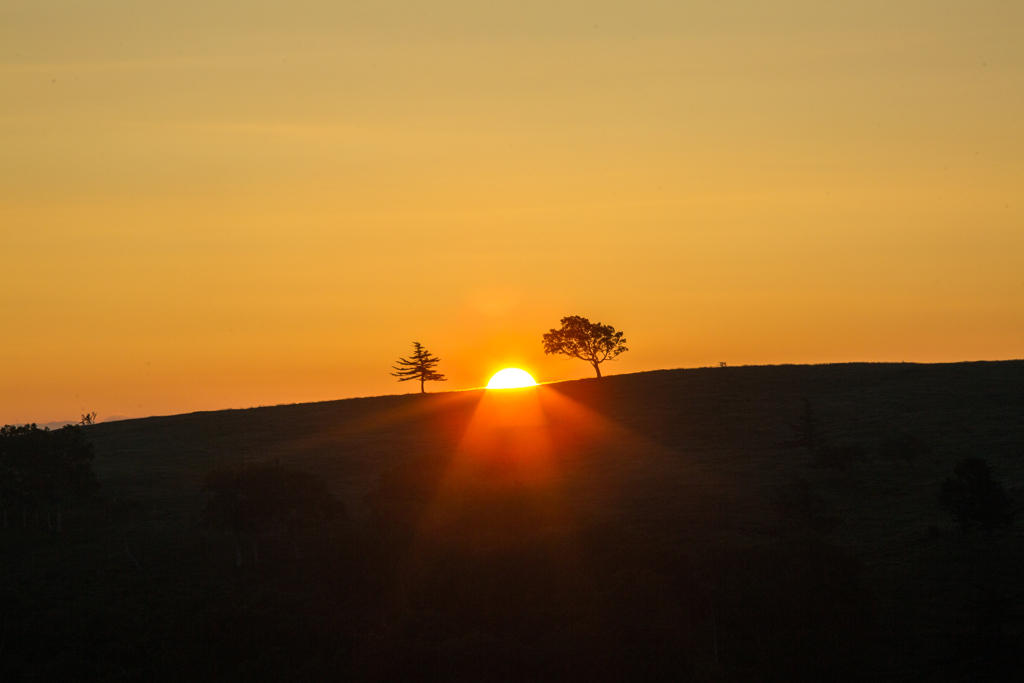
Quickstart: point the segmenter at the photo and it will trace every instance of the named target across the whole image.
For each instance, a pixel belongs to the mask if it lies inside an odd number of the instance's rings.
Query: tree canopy
[[[57,531],[61,526],[61,511],[63,507],[94,493],[98,486],[91,467],[95,452],[80,427],[70,425],[54,431],[31,424],[22,426],[7,425],[0,428],[0,505],[5,525],[9,511],[20,510],[24,521],[25,510],[43,510],[50,525],[50,508],[55,508]]]
[[[417,380],[421,381],[421,393],[425,393],[425,381],[448,381],[443,375],[435,370],[441,359],[434,356],[418,342],[413,342],[414,353],[409,359],[401,358],[397,360],[397,365],[392,368],[397,371],[389,374],[398,378],[399,382]]]
[[[561,319],[561,328],[551,330],[543,335],[542,343],[546,354],[561,354],[591,363],[595,370],[597,377],[601,378],[600,364],[605,361],[614,359],[628,349],[622,332],[617,332],[612,326],[599,323],[592,323],[586,318],[579,316],[569,316]]]

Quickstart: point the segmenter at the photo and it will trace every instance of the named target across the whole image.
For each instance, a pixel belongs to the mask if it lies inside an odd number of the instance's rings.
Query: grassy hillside
[[[254,462],[277,462],[318,473],[349,509],[349,529],[375,548],[374,504],[382,474],[393,479],[419,463],[444,462],[439,478],[460,467],[477,467],[477,483],[506,477],[547,500],[545,523],[560,540],[554,547],[585,543],[585,534],[558,536],[563,528],[614,529],[643,539],[652,552],[670,552],[692,577],[713,572],[723,554],[779,547],[794,509],[816,524],[815,538],[854,559],[865,593],[855,599],[872,613],[871,675],[904,680],[960,680],[982,667],[979,680],[994,680],[1018,666],[1005,654],[1023,643],[1020,601],[1024,547],[1021,521],[993,532],[962,533],[936,502],[939,488],[957,460],[970,455],[984,457],[1015,502],[1024,500],[1024,361],[931,365],[895,364],[747,367],[659,371],[561,383],[506,394],[480,391],[380,397],[130,420],[87,427],[96,448],[95,470],[107,497],[131,500],[138,508],[124,534],[144,568],[182,576],[176,590],[189,591],[220,551],[214,540],[195,551],[203,505],[202,482],[210,470]],[[694,680],[767,680],[784,665],[738,655],[728,669],[718,650],[749,637],[739,622],[729,640],[703,625],[684,638],[677,624],[669,630],[707,655],[714,664],[688,664]],[[98,541],[83,539],[76,552],[112,572],[135,576],[115,533],[89,556]],[[392,626],[352,651],[392,647],[405,655],[422,647],[423,630]],[[432,667],[453,647],[477,651],[464,638],[499,638],[471,618],[472,628],[430,647]],[[694,592],[712,611],[686,623],[716,623],[714,590],[705,587]],[[891,444],[909,435],[921,447],[917,458],[901,458]],[[61,552],[55,545],[20,550],[44,565]],[[755,587],[727,589],[728,580],[711,578],[700,584],[721,592],[766,593]],[[622,576],[643,576],[648,560],[629,559]],[[504,511],[515,518],[508,537],[520,538],[525,513]],[[380,645],[397,634],[417,634],[411,645]],[[476,513],[475,539],[487,538],[486,515]],[[402,606],[400,615],[446,611]],[[800,564],[781,563],[780,573],[799,571]],[[803,431],[814,423],[813,448]],[[680,571],[656,570],[657,581]],[[608,560],[604,540],[597,555]]]
[[[946,521],[934,501],[936,487],[958,457],[977,453],[991,462],[1011,489],[1024,486],[1024,361],[928,365],[906,364],[859,364],[717,368],[659,371],[546,385],[537,391],[560,395],[595,418],[583,425],[559,408],[547,409],[548,428],[569,438],[560,445],[584,459],[569,485],[582,496],[584,485],[610,487],[602,492],[652,524],[698,514],[741,529],[753,528],[772,488],[792,477],[810,478],[824,490],[844,521],[837,531],[868,553],[903,543]],[[485,392],[474,391],[368,398],[127,420],[90,427],[87,432],[98,448],[95,469],[107,490],[127,493],[169,514],[185,516],[208,471],[226,464],[280,460],[320,473],[357,515],[381,472],[414,455],[455,449]],[[811,404],[825,443],[858,447],[863,453],[844,468],[817,468],[807,450],[794,444],[793,424],[801,421],[805,399]],[[910,464],[881,457],[883,442],[902,433],[915,434],[934,448],[928,456]]]

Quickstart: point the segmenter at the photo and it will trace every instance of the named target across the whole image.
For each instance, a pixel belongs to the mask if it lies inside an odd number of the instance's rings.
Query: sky
[[[936,362],[1024,357],[1024,4],[1017,0],[621,2],[496,1],[236,1],[0,0],[0,424],[72,419],[89,410],[105,419],[419,391],[418,383],[396,384],[389,367],[418,340],[442,360],[446,391],[479,387],[502,366],[522,366],[543,382],[589,376],[587,363],[543,355],[540,336],[567,315],[581,315],[624,331],[630,351],[604,367],[607,374],[693,366],[864,361]]]

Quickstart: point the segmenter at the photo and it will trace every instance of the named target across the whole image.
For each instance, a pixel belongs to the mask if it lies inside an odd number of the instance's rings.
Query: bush
[[[952,514],[960,523],[964,530],[977,529],[988,531],[1011,523],[1013,516],[1009,500],[1001,484],[993,479],[989,466],[983,459],[976,457],[968,457],[957,462],[954,468],[954,477],[949,478],[943,483],[939,498],[940,505]]]

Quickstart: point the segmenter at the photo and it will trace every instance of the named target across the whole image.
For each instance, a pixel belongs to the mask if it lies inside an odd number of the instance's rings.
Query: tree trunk
[[[421,378],[421,393],[425,393],[425,379]]]
[[[57,506],[56,519],[57,529],[58,533],[62,531],[62,512],[60,503],[58,503]]]
[[[597,379],[602,377],[601,372],[599,367],[599,363],[595,362],[593,362],[593,366],[596,372]]]
[[[236,534],[235,538],[236,544],[236,566],[242,566],[242,558],[240,546],[240,542],[238,537]]]
[[[254,536],[251,540],[252,549],[254,561],[254,564],[258,564],[258,560],[257,547],[255,538]]]

